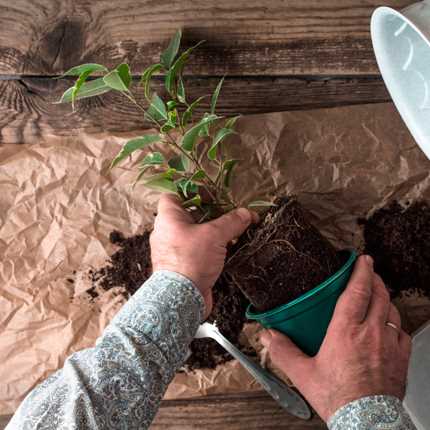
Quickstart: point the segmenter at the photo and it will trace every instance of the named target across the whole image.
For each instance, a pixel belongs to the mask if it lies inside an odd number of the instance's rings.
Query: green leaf
[[[207,123],[199,130],[199,131],[198,135],[201,137],[209,137],[210,133],[209,125],[211,124]],[[205,113],[203,117],[204,120],[206,118],[211,114]]]
[[[59,77],[72,76],[79,76],[82,74],[87,72],[92,73],[98,71],[104,72],[108,72],[108,69],[104,66],[99,64],[91,63],[86,63],[88,64],[84,64],[77,66],[73,67],[67,71],[62,75]]]
[[[145,97],[149,100],[150,98],[150,82],[153,75],[154,74],[161,70],[163,66],[159,63],[152,65],[145,69],[141,77],[141,84],[143,84]]]
[[[228,119],[225,123],[225,128],[232,128],[234,127],[236,122],[240,117],[240,115],[233,117]]]
[[[128,89],[125,85],[120,76],[117,70],[113,70],[103,77],[103,80],[107,86],[113,89],[121,92],[125,92],[129,90]]]
[[[74,110],[74,103],[76,99],[76,97],[80,89],[85,82],[87,78],[91,73],[91,72],[92,71],[88,70],[83,72],[82,73],[76,81],[72,91],[71,97],[71,101],[73,110]]]
[[[220,142],[226,138],[228,136],[232,134],[235,134],[235,131],[229,128],[220,128],[222,129],[218,130],[214,138],[213,143],[209,150],[208,149],[207,155],[210,160],[215,160],[217,155],[217,148]]]
[[[168,168],[168,169],[164,171],[148,177],[146,179],[150,180],[159,179],[164,179],[173,180],[174,175],[176,172],[176,170],[171,168]],[[144,169],[147,166],[143,166]]]
[[[211,114],[214,114],[215,112],[216,106],[220,91],[224,81],[224,76],[219,82],[212,96],[211,101],[211,105],[210,110]]]
[[[177,104],[177,102],[173,100],[169,100],[167,103],[167,107],[168,111],[171,111],[176,108]]]
[[[121,78],[121,79],[127,88],[130,86],[132,79],[130,71],[129,65],[125,63],[123,63],[118,66],[117,66],[116,70],[117,70]]]
[[[165,86],[170,95],[175,96],[176,90],[175,85],[177,77],[181,74],[184,67],[192,51],[196,49],[200,45],[205,42],[200,40],[197,44],[183,52],[171,67],[168,72],[165,78]]]
[[[207,125],[213,122],[219,118],[218,116],[214,115],[209,115],[198,122],[196,125],[188,130],[184,135],[182,139],[181,145],[184,150],[188,151],[192,151],[194,148],[198,138],[200,130],[201,130]]]
[[[131,77],[128,64],[123,63],[103,77],[103,81],[104,81],[106,85],[115,90],[122,92],[127,92],[131,81]]]
[[[168,114],[168,122],[175,126],[175,127],[177,126],[178,118],[178,114],[176,109],[172,110],[174,111],[169,111]]]
[[[184,104],[186,104],[186,100],[185,89],[184,83],[182,77],[179,77],[178,84],[177,93],[177,97],[180,102]]]
[[[166,107],[162,99],[155,93],[154,93],[152,97],[150,106],[149,107],[145,116],[149,119],[153,121],[159,122],[165,120],[163,121],[168,121],[168,116]]]
[[[195,207],[200,207],[202,202],[201,196],[198,194],[192,198],[182,203],[182,205],[184,208]]]
[[[137,184],[142,178],[147,170],[152,166],[148,165],[147,166],[139,167],[140,172],[139,173],[134,182],[132,186],[132,189],[134,189]]]
[[[207,124],[206,123],[204,127],[202,127],[202,128],[199,132],[199,137],[209,137],[210,132],[209,129],[209,125]]]
[[[191,165],[191,161],[185,154],[181,154],[181,156],[182,162],[187,172],[190,169]]]
[[[231,181],[232,170],[238,162],[240,160],[235,159],[231,159],[225,161],[222,168],[224,177],[224,185],[229,188]]]
[[[183,161],[182,155],[178,155],[173,157],[168,161],[168,163],[169,167],[173,168],[178,171],[181,172],[187,171]]]
[[[154,152],[146,155],[143,160],[141,164],[141,166],[152,165],[161,165],[165,162],[163,155],[159,152]]]
[[[175,83],[176,73],[173,67],[169,70],[169,71],[165,77],[165,85],[166,89],[171,96],[174,97],[175,97]]]
[[[153,176],[148,178],[143,181],[143,184],[148,188],[153,189],[157,191],[170,193],[177,194],[178,190],[174,182],[170,179],[161,177],[157,178],[155,177],[159,175],[155,175]]]
[[[190,177],[189,181],[196,183],[198,183],[202,181],[207,175],[206,174],[203,170],[198,170]]]
[[[177,179],[176,184],[186,198],[188,198],[190,194],[197,193],[198,191],[198,185],[189,181],[188,179],[182,178],[178,180]]]
[[[190,193],[197,193],[198,191],[198,184],[206,177],[206,173],[202,170],[198,170],[188,179],[183,178],[176,182],[180,190],[181,190],[185,197],[188,197]]]
[[[182,125],[184,128],[191,119],[192,119],[192,115],[195,107],[205,98],[205,96],[201,96],[203,97],[200,97],[191,103],[185,111],[182,116]]]
[[[273,203],[268,201],[257,200],[251,202],[247,205],[249,209],[250,208],[267,207],[276,207],[277,205]]]
[[[142,149],[149,145],[158,141],[161,139],[160,135],[146,135],[141,137],[133,139],[127,142],[123,147],[119,153],[112,162],[110,167],[112,168],[115,166],[135,151],[139,149]]]
[[[181,40],[182,33],[181,30],[177,30],[176,32],[170,41],[168,48],[161,54],[160,61],[162,64],[166,69],[170,69],[171,66],[178,52]]]
[[[172,130],[175,129],[175,125],[169,122],[166,122],[160,129],[161,132],[163,133],[167,133]]]
[[[83,99],[100,95],[111,91],[111,88],[104,83],[103,78],[99,78],[83,83],[78,92],[75,96],[75,100]],[[75,87],[71,87],[64,92],[59,102],[60,103],[67,103],[72,101],[73,91]]]
[[[186,189],[188,182],[189,181],[185,178],[178,179],[180,180],[175,181],[175,183],[180,191],[181,191],[184,196],[187,197]]]

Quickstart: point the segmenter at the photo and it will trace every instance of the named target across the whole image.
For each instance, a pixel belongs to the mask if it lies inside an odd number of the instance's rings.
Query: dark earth
[[[339,254],[332,244],[309,222],[307,214],[296,200],[283,198],[277,201],[277,207],[271,208],[261,223],[255,228],[249,229],[242,237],[237,252],[228,262],[226,269],[231,275],[234,282],[241,290],[258,311],[266,311],[291,301],[317,286],[340,269],[344,261],[343,255]]]
[[[242,236],[238,243],[229,249],[228,261],[233,262],[240,269],[232,272],[226,269],[214,286],[214,307],[208,321],[215,321],[221,332],[233,343],[244,351],[246,347],[240,344],[239,337],[246,319],[245,312],[248,301],[242,291],[246,294],[251,302],[261,310],[269,309],[292,300],[317,285],[337,270],[342,265],[335,248],[307,221],[303,211],[297,202],[284,199],[278,201],[278,206],[269,211],[260,225],[251,229],[247,235]],[[115,231],[110,234],[110,241],[120,248],[111,256],[109,264],[96,271],[90,272],[94,287],[89,290],[89,294],[93,297],[97,295],[96,286],[108,290],[114,287],[123,287],[129,296],[133,295],[151,273],[149,238],[149,232],[126,238],[119,232]],[[232,358],[229,354],[214,341],[210,339],[193,340],[191,347],[192,353],[187,362],[188,368],[212,368]]]
[[[334,248],[307,220],[306,214],[295,200],[278,200],[278,207],[271,209],[258,227],[251,228],[230,250],[225,271],[214,286],[214,307],[208,321],[215,321],[223,334],[244,351],[245,347],[238,340],[245,321],[245,311],[248,300],[237,286],[239,285],[251,302],[261,310],[269,309],[292,300],[317,285],[336,271],[342,264],[341,258]],[[393,297],[404,291],[414,289],[430,297],[430,206],[424,202],[417,202],[405,208],[395,202],[373,214],[369,219],[359,221],[364,227],[365,249],[375,260],[375,268],[390,288]],[[110,233],[110,241],[119,248],[111,257],[109,264],[96,271],[89,272],[94,286],[89,292],[93,297],[97,296],[96,286],[101,286],[105,291],[115,287],[123,287],[131,297],[151,274],[149,231],[127,238],[117,231]],[[186,364],[189,369],[212,368],[232,358],[212,339],[197,339],[190,344],[192,353]]]
[[[376,271],[383,279],[389,288],[393,298],[403,292],[416,291],[430,298],[430,206],[427,202],[419,201],[404,207],[397,202],[393,202],[376,212],[367,220],[360,220],[360,224],[364,225],[365,252],[369,254],[374,258]]]

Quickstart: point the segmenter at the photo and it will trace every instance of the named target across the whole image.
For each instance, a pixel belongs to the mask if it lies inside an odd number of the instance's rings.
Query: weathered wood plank
[[[151,427],[152,430],[164,430],[168,429],[183,430],[221,430],[285,429],[292,430],[315,430],[326,429],[325,425],[317,416],[308,422],[296,418],[287,413],[275,403],[271,397],[264,393],[240,393],[227,395],[212,396],[186,400],[163,401],[156,417]],[[0,416],[0,430],[4,429],[11,416]]]
[[[18,80],[0,80],[0,143],[28,143],[39,142],[49,135],[69,136],[85,129],[87,133],[132,131],[145,128],[141,113],[118,93],[113,92],[94,99],[77,102],[77,111],[73,113],[70,105],[53,104],[71,82],[44,78],[25,78]],[[343,78],[327,79],[267,78],[227,78],[224,85],[218,104],[219,113],[228,116],[239,114],[250,114],[280,111],[388,101],[389,97],[381,79],[375,77],[347,79]],[[210,94],[218,82],[218,78],[192,78],[187,84],[189,99],[193,100],[200,96]],[[159,79],[154,87],[159,93],[163,92],[163,82]],[[209,97],[196,112],[200,113],[208,107]],[[141,91],[137,91],[137,99],[143,102]]]
[[[92,2],[85,0],[17,0],[13,2],[0,1],[0,74],[19,74],[48,75],[57,74],[80,62],[99,62],[111,67],[124,60],[131,63],[133,71],[137,73],[150,63],[157,61],[160,52],[176,28],[183,28],[186,47],[204,38],[207,42],[194,57],[189,73],[195,75],[287,75],[338,74],[365,75],[378,73],[369,35],[369,21],[372,10],[382,2],[378,0],[306,0],[210,0],[197,4],[191,0],[162,0],[154,1],[122,0],[118,2],[103,0]],[[384,0],[387,6],[402,8],[416,0]]]
[[[243,393],[235,395],[213,396],[191,400],[181,400],[164,402],[150,428],[154,430],[160,429],[202,430],[228,430],[277,429],[300,430],[313,430],[326,429],[325,425],[317,416],[308,422],[296,418],[287,413],[265,393],[256,393],[252,394]]]

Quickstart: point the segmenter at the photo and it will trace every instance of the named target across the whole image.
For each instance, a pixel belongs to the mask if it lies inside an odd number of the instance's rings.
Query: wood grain
[[[69,104],[52,104],[72,82],[43,78],[23,78],[0,81],[0,143],[29,143],[42,142],[48,135],[71,136],[83,130],[87,133],[137,131],[149,126],[142,122],[142,114],[118,93],[114,92],[99,97],[78,102],[75,114]],[[380,78],[373,77],[321,79],[275,78],[264,77],[262,78],[227,78],[218,102],[218,110],[221,115],[249,114],[365,103],[384,102],[390,99]],[[218,78],[192,78],[187,83],[189,100],[200,96],[210,94],[218,82]],[[159,79],[153,88],[163,94],[163,84]],[[143,102],[141,93],[135,83],[133,87],[138,99]],[[197,113],[207,109],[210,98],[208,97]]]
[[[151,430],[163,430],[167,429],[184,430],[241,430],[245,429],[250,430],[256,429],[261,430],[277,429],[300,430],[318,430],[326,429],[325,425],[318,417],[314,417],[309,421],[304,421],[296,418],[286,412],[281,408],[265,393],[239,393],[227,395],[212,396],[186,400],[175,400],[163,401],[161,406],[151,426]],[[11,416],[0,417],[0,430],[5,427]]]
[[[130,62],[134,73],[139,73],[147,65],[158,60],[160,51],[177,28],[183,28],[185,47],[203,39],[207,41],[194,57],[188,72],[193,75],[273,76],[298,75],[359,75],[378,74],[369,34],[369,22],[372,11],[382,3],[378,0],[306,0],[209,0],[197,3],[191,0],[123,0],[116,2],[109,0],[17,0],[13,2],[0,1],[0,75],[55,75],[81,62],[99,62],[111,67],[122,61]],[[384,4],[398,9],[415,2],[415,0],[385,0]]]
[[[279,407],[266,393],[241,393],[235,395],[213,396],[191,400],[180,400],[164,402],[157,415],[151,427],[152,430],[164,429],[195,430],[242,430],[265,429],[314,430],[326,429],[325,425],[317,416],[309,421],[303,421],[292,416]]]

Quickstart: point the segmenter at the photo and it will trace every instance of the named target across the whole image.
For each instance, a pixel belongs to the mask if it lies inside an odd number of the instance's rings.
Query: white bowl
[[[430,160],[430,2],[426,0],[407,7],[400,12],[388,7],[377,8],[373,14],[371,22],[371,35],[376,58],[382,75],[389,92],[399,112],[418,144]]]

